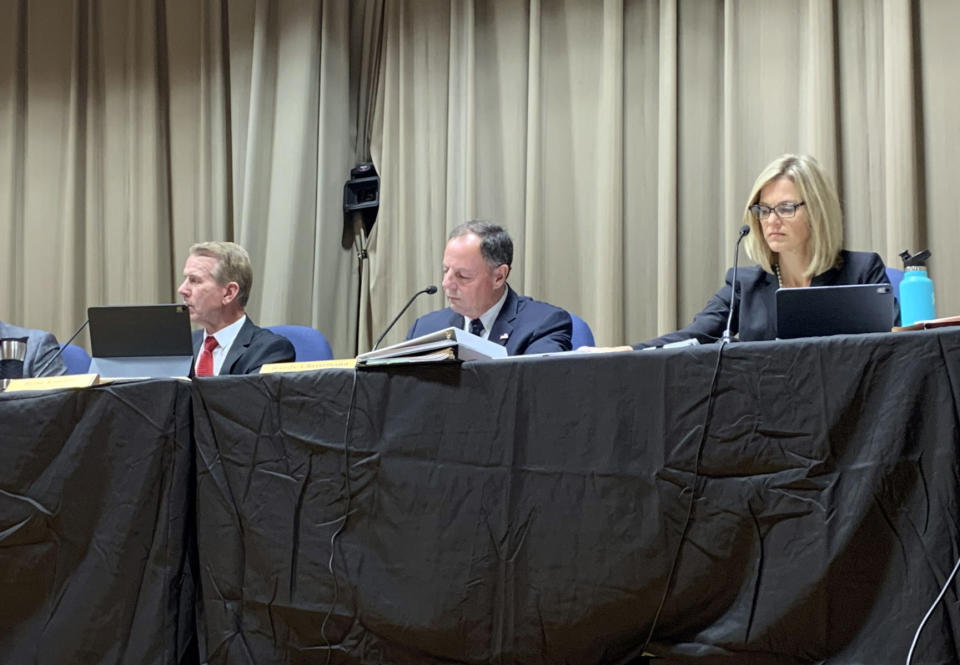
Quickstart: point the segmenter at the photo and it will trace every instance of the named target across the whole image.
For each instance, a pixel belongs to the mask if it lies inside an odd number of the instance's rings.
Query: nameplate
[[[97,374],[82,374],[78,375],[72,375],[30,378],[12,379],[8,385],[5,392],[20,392],[33,391],[54,390],[91,387],[99,383]]]
[[[260,370],[260,374],[265,374],[289,372],[298,372],[319,370],[336,368],[349,369],[354,369],[356,365],[356,358],[346,358],[344,359],[338,359],[315,361],[311,361],[264,364]]]

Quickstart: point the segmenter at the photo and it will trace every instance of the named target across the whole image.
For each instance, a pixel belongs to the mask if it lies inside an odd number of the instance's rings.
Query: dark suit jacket
[[[559,308],[524,296],[518,296],[508,285],[508,294],[501,310],[491,329],[488,339],[506,347],[509,356],[571,350],[572,323],[569,313]],[[464,328],[464,317],[448,307],[425,315],[416,320],[407,335],[409,339],[451,327]]]
[[[295,349],[289,340],[270,331],[256,326],[248,316],[236,337],[222,365],[219,375],[237,375],[257,373],[261,366],[268,363],[295,361]],[[203,339],[203,330],[193,331],[194,360],[191,369],[191,376],[194,372],[197,358]]]
[[[23,378],[29,378],[43,376],[56,376],[65,375],[67,371],[62,356],[58,355],[60,347],[55,337],[51,333],[40,330],[28,329],[0,322],[0,339],[17,338],[27,338],[26,354],[23,365]]]
[[[776,292],[779,287],[776,275],[766,272],[759,266],[739,267],[737,278],[737,302],[731,327],[731,334],[739,333],[740,341],[773,340],[777,334]],[[702,311],[695,316],[691,324],[680,330],[634,346],[640,348],[660,345],[694,337],[706,344],[715,341],[723,335],[729,311],[730,293],[733,272],[731,267],[726,274],[726,284],[711,298]],[[815,276],[811,282],[811,286],[821,286],[878,283],[889,283],[883,261],[875,252],[854,252],[843,250],[841,254],[839,266]]]

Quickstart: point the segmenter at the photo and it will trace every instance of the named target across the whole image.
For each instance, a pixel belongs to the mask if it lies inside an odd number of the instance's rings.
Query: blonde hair
[[[755,181],[743,213],[743,224],[749,225],[751,232],[744,240],[745,249],[752,260],[756,261],[765,271],[772,273],[776,262],[775,254],[766,243],[760,222],[750,210],[751,206],[758,203],[761,190],[771,181],[781,178],[788,178],[795,186],[805,209],[810,229],[809,245],[811,250],[811,259],[804,276],[811,277],[837,266],[843,243],[842,211],[836,189],[813,156],[785,154],[765,167]]]
[[[246,250],[241,246],[232,242],[220,241],[210,241],[195,244],[190,247],[189,254],[196,256],[204,256],[216,259],[217,263],[212,273],[218,284],[225,286],[231,282],[236,282],[238,286],[236,301],[242,307],[246,306],[253,283],[253,274],[250,259]]]

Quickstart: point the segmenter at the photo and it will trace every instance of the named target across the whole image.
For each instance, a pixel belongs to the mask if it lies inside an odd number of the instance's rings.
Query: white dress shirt
[[[489,339],[490,332],[503,306],[508,294],[508,289],[505,287],[501,297],[492,307],[482,314],[479,318],[484,328],[482,338]],[[464,317],[464,322],[463,329],[469,332],[470,328],[471,319]]]
[[[247,318],[244,314],[240,319],[211,335],[216,338],[218,345],[212,352],[213,360],[213,376],[219,375],[224,361],[228,353],[240,330]],[[204,330],[204,334],[200,349],[202,354],[204,342],[209,335]],[[199,362],[199,352],[197,362]],[[196,364],[194,370],[196,373]]]

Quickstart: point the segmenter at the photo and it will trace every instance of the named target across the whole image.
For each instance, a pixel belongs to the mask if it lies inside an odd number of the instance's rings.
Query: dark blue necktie
[[[484,327],[480,319],[473,319],[470,323],[469,332],[474,335],[483,337]]]

